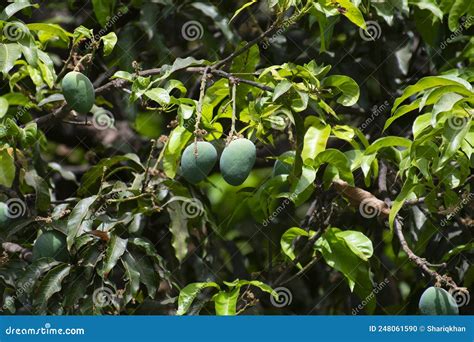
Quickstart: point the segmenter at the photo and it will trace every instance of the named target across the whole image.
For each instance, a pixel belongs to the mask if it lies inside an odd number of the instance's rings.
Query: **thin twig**
[[[280,283],[279,285],[282,286],[290,282],[304,274],[307,271],[318,261],[321,259],[319,257],[315,257],[298,272],[292,276]]]
[[[404,236],[402,228],[402,224],[398,218],[396,218],[394,224],[394,228],[402,248],[407,255],[409,259],[417,265],[423,272],[436,280],[436,285],[440,286],[445,285],[455,290],[459,290],[464,292],[468,291],[466,289],[458,286],[449,276],[445,275],[441,275],[437,272],[429,268],[431,264],[424,259],[418,256],[412,251],[407,242]]]
[[[232,99],[232,118],[231,127],[228,138],[228,141],[231,142],[233,138],[234,133],[236,133],[235,129],[236,125],[237,110],[236,107],[236,93],[237,85],[233,79],[229,79],[232,87],[231,91]]]
[[[284,270],[280,275],[273,283],[278,285],[279,284],[283,281],[291,270],[292,269],[296,266],[297,266],[304,256],[313,246],[316,241],[322,234],[323,230],[319,230],[319,231],[315,233],[312,237],[310,237],[305,245],[301,251],[296,258],[292,260],[291,265]]]
[[[280,16],[267,30],[263,32],[258,36],[257,37],[246,44],[240,49],[232,53],[228,56],[220,61],[216,63],[212,66],[212,69],[215,70],[225,65],[236,57],[242,54],[248,50],[254,45],[258,43],[264,38],[269,35],[275,30],[276,30],[281,20]]]
[[[202,76],[200,88],[200,93],[198,102],[197,107],[196,120],[194,134],[194,145],[195,143],[194,149],[194,153],[196,157],[198,153],[197,148],[198,137],[199,138],[203,137],[199,127],[201,121],[202,115],[202,110],[205,93],[207,83],[207,79],[209,68],[208,66],[204,71]]]

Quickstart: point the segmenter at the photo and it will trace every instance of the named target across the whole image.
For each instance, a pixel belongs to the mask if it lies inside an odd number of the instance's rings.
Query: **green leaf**
[[[167,78],[173,73],[180,70],[187,68],[191,66],[201,66],[205,64],[210,64],[204,60],[197,60],[192,57],[188,57],[186,58],[177,58],[172,65],[163,65],[161,68],[161,76],[151,83],[155,83]]]
[[[133,82],[133,74],[130,73],[125,71],[118,71],[110,78],[113,79],[119,78],[124,79],[130,82]]]
[[[237,301],[239,298],[240,288],[238,287],[229,292],[221,291],[215,294],[212,298],[214,302],[216,311],[216,315],[221,316],[235,316],[237,313]]]
[[[474,251],[474,242],[471,242],[469,243],[457,246],[456,247],[452,249],[444,255],[441,261],[444,262],[446,262],[451,258],[465,251],[469,252],[468,253],[472,252],[473,249]]]
[[[15,165],[13,155],[8,151],[10,150],[5,148],[0,150],[0,185],[3,185],[7,187],[11,187],[15,178]]]
[[[446,121],[444,130],[443,131],[443,138],[444,144],[442,152],[442,156],[439,163],[439,167],[443,167],[443,166],[459,149],[463,141],[467,135],[470,129],[471,125],[471,121],[469,118],[450,116]],[[458,125],[452,124],[456,122],[462,123],[462,125]]]
[[[309,94],[306,92],[301,91],[297,90],[296,92],[297,96],[293,99],[292,100],[291,105],[291,109],[296,112],[301,112],[307,109],[309,101]]]
[[[240,287],[244,286],[249,285],[257,287],[261,290],[265,292],[269,293],[276,298],[278,298],[278,294],[268,285],[260,281],[254,280],[249,281],[247,280],[240,280],[237,282],[237,286]]]
[[[184,315],[188,311],[194,300],[201,291],[205,288],[209,287],[213,287],[220,290],[220,286],[214,282],[203,282],[199,283],[193,283],[188,285],[181,290],[179,295],[178,302],[178,309],[176,315]]]
[[[367,262],[362,260],[358,254],[354,253],[354,249],[359,251],[359,248],[350,247],[347,243],[352,243],[351,239],[346,240],[343,236],[340,235],[341,231],[337,228],[329,228],[324,233],[315,243],[315,249],[321,252],[327,264],[340,272],[346,277],[351,291],[355,291],[361,300],[367,301],[366,309],[370,312],[374,310],[375,306],[375,297],[370,295],[372,292],[372,285]],[[369,252],[365,243],[363,243],[365,253]]]
[[[415,84],[407,87],[404,91],[402,95],[396,99],[392,108],[392,115],[402,102],[419,92],[424,91],[431,89],[435,87],[444,86],[460,86],[458,85],[464,86],[467,90],[472,91],[472,86],[466,81],[458,77],[449,75],[443,75],[439,76],[431,76],[425,77],[420,80]]]
[[[454,32],[455,31],[460,28],[459,20],[463,14],[464,15],[469,9],[471,5],[472,7],[472,1],[470,0],[454,0],[454,3],[449,11],[448,22],[449,29]],[[468,14],[472,15],[472,12]]]
[[[421,186],[422,185],[417,185],[413,183],[413,180],[409,178],[405,182],[399,194],[394,201],[390,210],[389,218],[389,222],[391,231],[393,231],[394,223],[398,213],[403,206],[406,200],[412,193],[416,188]]]
[[[432,112],[431,120],[431,124],[433,127],[436,126],[437,118],[438,114],[444,112],[450,111],[457,102],[464,98],[461,94],[453,93],[449,92],[442,95],[438,101],[434,104]]]
[[[93,196],[86,198],[79,201],[72,211],[69,217],[67,225],[67,242],[68,248],[70,251],[76,237],[82,235],[82,222],[90,213],[89,208],[93,205],[97,198],[97,196]]]
[[[249,7],[257,3],[257,0],[251,0],[242,6],[236,11],[232,17],[229,22],[229,24],[244,10]]]
[[[341,179],[346,181],[353,186],[354,180],[351,169],[350,162],[344,153],[338,150],[334,149],[328,149],[318,154],[314,161],[313,167],[317,170],[323,164],[327,163],[335,167],[339,173]]]
[[[13,16],[16,13],[26,8],[30,7],[39,8],[39,4],[31,4],[28,2],[15,2],[5,7],[3,11],[0,14],[0,20],[6,20]]]
[[[7,112],[9,107],[9,103],[7,99],[3,97],[0,97],[0,119],[4,117]]]
[[[34,23],[30,24],[27,24],[28,29],[32,31],[47,33],[48,33],[48,37],[54,38],[58,38],[64,42],[69,44],[69,38],[73,36],[73,35],[65,30],[60,26],[56,24],[44,23]],[[50,40],[44,37],[43,37],[42,41]]]
[[[21,48],[19,44],[6,44],[0,43],[0,70],[5,77],[8,73],[13,67],[15,62],[20,58],[22,53]]]
[[[81,25],[74,30],[73,35],[73,44],[75,45],[80,41],[86,38],[91,39],[93,35],[93,31],[92,29],[88,29],[85,27]]]
[[[111,32],[106,35],[100,38],[104,45],[103,48],[104,56],[107,56],[111,54],[116,44],[118,39],[115,33],[113,32]]]
[[[34,305],[44,309],[47,307],[48,300],[57,292],[61,291],[62,286],[62,282],[69,274],[71,270],[72,266],[66,264],[62,264],[49,271],[39,285],[33,301]]]
[[[417,0],[415,1],[410,1],[409,4],[412,5],[416,6],[422,10],[427,10],[429,11],[436,17],[441,21],[443,20],[443,13],[441,10],[434,1],[430,0]]]
[[[40,69],[43,76],[43,78],[46,84],[52,89],[56,80],[57,76],[54,68],[54,64],[50,56],[46,53],[40,50],[37,50],[39,59],[38,64],[38,65]]]
[[[345,9],[342,14],[346,17],[352,22],[358,26],[363,29],[366,29],[366,24],[363,16],[360,10],[349,0],[340,0],[336,1]]]
[[[114,0],[92,0],[93,9],[96,17],[102,27],[106,27],[108,23],[114,12],[115,8],[116,1]]]
[[[289,198],[294,202],[296,206],[300,206],[302,204],[307,200],[309,195],[311,195],[311,191],[315,180],[317,171],[312,166],[308,166],[304,165],[302,169],[302,173],[296,184],[292,185],[291,192]]]
[[[274,90],[272,102],[273,100],[274,102],[280,97],[290,90],[292,87],[292,83],[286,79],[277,84],[277,85]]]
[[[240,287],[238,287],[233,289],[233,290],[229,292],[221,291],[214,295],[212,299],[215,303],[215,307],[216,315],[223,316],[235,316],[236,314],[237,303],[240,291]]]
[[[147,288],[149,297],[154,298],[156,292],[159,285],[159,278],[157,273],[155,269],[151,263],[149,258],[141,253],[137,253],[134,251],[125,254],[123,258],[131,267],[131,268],[139,273],[139,278],[140,282],[144,284]],[[157,259],[160,257],[156,253],[146,254]]]
[[[368,155],[378,152],[381,149],[386,147],[399,146],[409,148],[411,145],[411,140],[405,138],[394,136],[390,136],[386,137],[383,137],[378,139],[374,142],[365,150],[365,154]]]
[[[368,261],[368,260],[373,254],[373,248],[371,240],[362,233],[357,231],[346,230],[348,231],[341,231],[336,233],[337,236],[343,238],[346,244],[351,250],[355,254],[364,261]]]
[[[82,182],[81,186],[78,191],[79,195],[86,196],[97,192],[100,185],[100,181],[106,173],[110,171],[119,164],[125,162],[129,162],[135,171],[143,173],[144,169],[138,156],[132,153],[128,154],[116,156],[109,158],[103,159],[97,164],[90,169],[82,178]]]
[[[23,274],[17,281],[18,287],[21,288],[23,293],[20,294],[20,299],[22,299],[33,292],[35,285],[38,280],[44,273],[48,271],[53,267],[54,267],[61,263],[51,258],[40,258],[34,262],[26,268]]]
[[[334,95],[338,96],[337,102],[345,106],[352,106],[358,101],[360,93],[359,87],[355,81],[351,78],[347,76],[339,75],[334,75],[326,78],[322,81],[321,86],[325,88],[329,87],[333,89]]]
[[[304,143],[302,152],[301,156],[304,163],[308,159],[312,160],[320,153],[324,151],[331,132],[331,126],[324,123],[318,119],[314,117],[308,117],[305,121],[305,126],[310,122],[310,126],[308,127],[304,136]],[[312,119],[314,120],[307,120]]]
[[[122,260],[123,265],[125,270],[125,275],[128,280],[125,291],[125,303],[128,303],[131,299],[135,298],[139,290],[140,286],[140,273],[136,269],[133,264],[129,262],[129,254],[126,254]]]
[[[189,236],[188,227],[188,218],[183,211],[184,206],[188,205],[189,202],[184,201],[181,204],[178,200],[177,202],[173,202],[168,205],[168,211],[170,215],[171,222],[169,226],[169,229],[172,235],[172,245],[175,251],[176,258],[180,261],[179,262],[183,261],[186,256],[188,252],[188,241]],[[193,200],[189,199],[191,201]]]
[[[295,227],[288,229],[282,236],[280,242],[281,247],[284,254],[288,256],[293,261],[296,257],[293,246],[293,243],[296,238],[300,236],[309,237],[309,233],[306,231],[302,229],[297,227]],[[297,266],[301,268],[301,264],[297,264],[299,265]]]
[[[163,161],[164,170],[167,176],[171,178],[175,178],[181,156],[181,153],[192,135],[187,129],[181,126],[177,126],[171,133],[167,144],[165,149]]]
[[[109,240],[103,265],[103,268],[99,272],[100,276],[107,277],[109,273],[115,266],[120,258],[125,252],[127,245],[128,240],[122,239],[114,234],[113,233]]]
[[[51,200],[48,183],[42,178],[37,174],[36,170],[32,170],[25,173],[25,181],[27,184],[35,189],[36,199],[36,204],[35,202],[36,209],[40,212],[44,213],[48,211],[50,207]]]
[[[170,103],[171,99],[170,95],[169,94],[165,89],[159,88],[154,88],[145,92],[145,95],[152,100],[158,103],[162,106],[168,105]]]

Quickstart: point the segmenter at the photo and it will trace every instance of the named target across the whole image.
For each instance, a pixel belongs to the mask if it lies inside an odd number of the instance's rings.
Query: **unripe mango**
[[[58,232],[54,231],[48,231],[39,236],[36,241],[33,248],[33,260],[37,260],[41,258],[52,258],[59,261],[67,262],[69,259],[69,255],[67,250],[67,246],[66,239],[64,235]]]
[[[217,160],[217,152],[214,146],[208,142],[197,142],[197,156],[195,153],[195,143],[193,143],[184,150],[181,161],[181,174],[187,181],[194,184],[198,183],[206,178],[213,168]]]
[[[231,142],[224,150],[221,156],[220,163],[220,170],[225,181],[231,185],[236,186],[241,185],[247,178],[254,165],[256,158],[256,149],[254,143],[247,139],[238,139]]]
[[[435,287],[430,287],[424,291],[420,299],[419,304],[419,308],[421,313],[425,315],[455,315],[459,314],[458,306],[455,300],[450,293],[445,290],[441,288]]]
[[[61,82],[63,94],[68,105],[74,110],[80,113],[84,114],[89,112],[92,108],[94,104],[95,100],[95,93],[94,88],[90,80],[83,74],[78,72],[72,71],[65,75]]]
[[[290,163],[289,159],[288,161],[284,161],[276,159],[273,169],[272,174],[273,177],[281,175],[286,175],[291,173],[293,167],[292,163]],[[283,153],[280,157],[286,159],[294,158],[295,156],[295,151],[288,151]]]

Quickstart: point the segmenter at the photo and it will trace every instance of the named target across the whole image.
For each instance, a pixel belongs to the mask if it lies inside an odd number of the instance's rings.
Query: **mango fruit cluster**
[[[255,163],[256,157],[256,149],[254,143],[247,139],[242,138],[234,140],[224,149],[220,158],[219,167],[224,180],[229,184],[235,186],[241,185],[248,177]],[[195,184],[205,179],[213,169],[217,161],[218,155],[217,150],[210,142],[199,142],[190,144],[184,151],[181,160],[181,174],[190,183]]]

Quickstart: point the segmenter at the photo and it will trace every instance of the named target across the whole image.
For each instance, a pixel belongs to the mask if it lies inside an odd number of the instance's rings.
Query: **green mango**
[[[37,260],[41,258],[52,258],[58,261],[68,262],[69,256],[67,249],[67,245],[65,236],[59,232],[53,231],[48,231],[39,236],[36,241],[33,247],[33,260]]]
[[[190,144],[183,152],[181,160],[181,174],[189,183],[195,184],[205,179],[211,171],[216,163],[217,159],[217,152],[214,146],[210,142],[197,142],[197,155],[195,155],[195,143]]]
[[[231,142],[224,150],[220,159],[220,170],[225,181],[231,185],[236,186],[241,185],[246,180],[252,169],[255,163],[256,157],[256,149],[254,143],[247,139],[238,139]]]
[[[63,94],[68,105],[74,110],[80,113],[84,114],[89,112],[92,108],[94,104],[95,100],[95,93],[93,85],[89,79],[83,74],[78,72],[72,71],[65,75],[61,82]]]
[[[281,175],[283,175],[290,174],[293,168],[293,163],[289,161],[292,157],[294,162],[295,152],[296,151],[287,151],[280,155],[280,158],[288,159],[288,161],[276,160],[272,171],[272,176],[275,177]]]
[[[459,314],[458,307],[456,301],[449,292],[441,288],[435,287],[430,287],[424,291],[420,299],[419,304],[419,308],[421,313],[425,315],[455,315]]]

